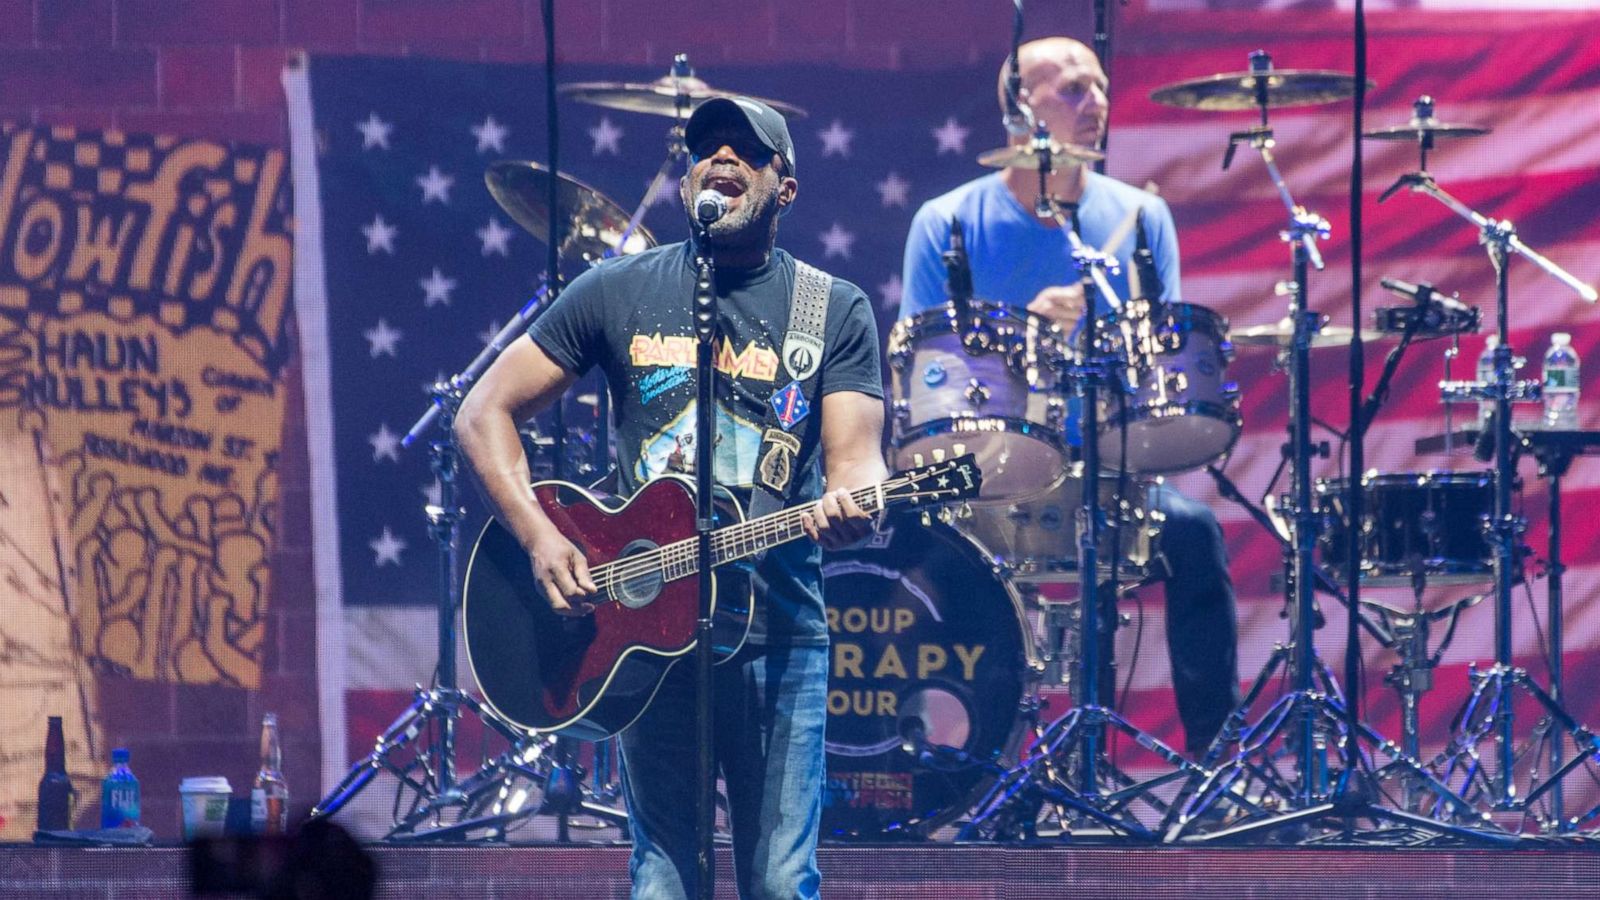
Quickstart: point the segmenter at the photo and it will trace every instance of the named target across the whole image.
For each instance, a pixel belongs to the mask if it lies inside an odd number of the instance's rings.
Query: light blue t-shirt
[[[905,247],[900,318],[912,316],[947,302],[946,271],[940,255],[950,248],[951,216],[961,218],[976,299],[1025,306],[1045,287],[1078,283],[1079,277],[1069,241],[1062,229],[1042,223],[1012,195],[997,172],[972,181],[925,203],[914,217]],[[1145,232],[1163,284],[1162,300],[1180,300],[1178,245],[1170,207],[1159,197],[1090,170],[1077,212],[1080,235],[1086,245],[1099,250],[1133,208],[1143,206]],[[1134,230],[1118,247],[1110,249],[1121,264],[1121,273],[1107,276],[1119,299],[1128,300],[1128,271],[1135,246]]]

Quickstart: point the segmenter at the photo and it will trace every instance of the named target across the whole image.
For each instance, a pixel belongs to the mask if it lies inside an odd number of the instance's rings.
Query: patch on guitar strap
[[[758,476],[764,485],[776,494],[784,495],[793,476],[795,460],[801,445],[800,439],[778,428],[766,428],[762,438],[762,445],[766,448],[757,465]]]
[[[794,381],[803,382],[812,377],[821,365],[824,345],[821,339],[813,335],[797,331],[790,331],[784,339],[782,357],[785,369]]]
[[[809,414],[809,403],[799,381],[794,381],[773,394],[769,401],[780,424],[785,432],[792,431],[795,425]]]

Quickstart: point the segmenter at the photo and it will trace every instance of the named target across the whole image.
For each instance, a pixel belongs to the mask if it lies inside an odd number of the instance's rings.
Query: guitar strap
[[[833,276],[797,259],[790,317],[780,354],[783,371],[789,381],[770,397],[757,461],[756,484],[750,501],[749,518],[755,518],[783,509],[793,478],[809,470],[819,446],[819,430],[815,426],[821,415],[810,415],[817,410],[817,390],[825,346],[824,337]]]

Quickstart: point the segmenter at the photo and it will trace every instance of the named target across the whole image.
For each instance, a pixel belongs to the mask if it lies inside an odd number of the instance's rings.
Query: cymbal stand
[[[515,745],[525,736],[457,687],[456,622],[461,603],[461,584],[458,576],[459,524],[466,512],[459,502],[459,452],[451,428],[461,401],[480,375],[527,326],[547,295],[543,288],[494,337],[463,372],[433,385],[431,403],[404,437],[401,446],[409,447],[438,426],[440,436],[429,442],[430,466],[440,487],[437,501],[426,506],[430,534],[439,553],[438,656],[434,684],[426,689],[418,686],[413,702],[377,740],[374,750],[353,766],[339,784],[311,809],[313,818],[332,816],[349,803],[380,771],[389,771],[418,794],[411,813],[423,808],[434,814],[450,806],[461,806],[468,798],[459,789],[456,772],[456,723],[463,710],[476,716]],[[390,835],[413,830],[420,821],[407,814]],[[409,752],[416,754],[407,763],[396,762]]]
[[[684,143],[685,127],[692,110],[692,100],[684,82],[694,77],[694,71],[689,63],[687,53],[675,54],[669,77],[675,89],[673,123],[667,132],[667,155],[650,182],[641,200],[631,215],[627,227],[616,244],[619,248],[627,245],[673,172],[686,159],[687,151]]]
[[[1031,751],[986,794],[962,837],[1007,840],[1036,838],[1038,814],[1048,807],[1061,826],[1061,838],[1069,837],[1076,823],[1094,823],[1114,835],[1153,842],[1159,833],[1136,816],[1134,803],[1147,803],[1159,818],[1168,807],[1154,792],[1157,787],[1196,775],[1194,763],[1101,704],[1102,617],[1099,613],[1099,558],[1101,537],[1106,527],[1097,484],[1100,467],[1098,440],[1099,394],[1110,368],[1098,343],[1096,296],[1115,311],[1123,307],[1105,275],[1117,267],[1116,259],[1085,246],[1064,212],[1064,205],[1049,193],[1052,141],[1044,122],[1035,122],[1031,145],[1038,160],[1039,192],[1035,215],[1055,220],[1068,240],[1083,283],[1086,301],[1082,327],[1083,362],[1078,371],[1084,480],[1077,532],[1080,581],[1077,669],[1073,708],[1041,730]],[[1122,771],[1106,756],[1106,727],[1114,728],[1173,768],[1170,772],[1140,781]]]
[[[1540,398],[1539,383],[1516,380],[1509,331],[1508,269],[1512,253],[1526,258],[1593,304],[1600,294],[1523,243],[1511,222],[1486,218],[1440,188],[1429,173],[1420,171],[1402,175],[1380,198],[1391,196],[1402,187],[1430,196],[1476,226],[1495,272],[1498,344],[1494,351],[1494,383],[1446,390],[1445,400],[1492,399],[1495,485],[1494,506],[1487,532],[1492,542],[1495,583],[1495,660],[1488,670],[1471,669],[1473,687],[1457,720],[1457,730],[1441,759],[1445,771],[1460,779],[1460,794],[1483,803],[1492,812],[1531,815],[1542,832],[1571,832],[1577,825],[1539,806],[1547,794],[1558,800],[1561,780],[1591,759],[1600,761],[1600,738],[1579,722],[1523,669],[1513,665],[1512,593],[1518,578],[1517,549],[1526,524],[1512,509],[1512,489],[1516,474],[1515,438],[1511,423],[1513,402]],[[1571,736],[1580,754],[1539,779],[1537,754],[1518,754],[1515,743],[1515,702],[1518,691],[1526,692],[1543,708],[1545,715]],[[1520,796],[1516,782],[1519,756],[1534,759],[1527,792]],[[1492,765],[1483,765],[1476,748],[1485,738],[1494,742]]]
[[[1259,154],[1288,214],[1288,226],[1280,235],[1291,246],[1293,282],[1290,316],[1293,327],[1287,368],[1290,392],[1288,456],[1291,462],[1290,533],[1292,548],[1287,576],[1293,637],[1286,651],[1293,686],[1255,726],[1243,730],[1237,755],[1188,789],[1194,797],[1166,832],[1169,840],[1217,841],[1254,839],[1285,830],[1300,836],[1322,821],[1340,821],[1347,836],[1355,819],[1388,821],[1428,833],[1477,838],[1479,832],[1379,806],[1367,799],[1372,782],[1371,761],[1363,752],[1338,753],[1350,740],[1372,744],[1395,764],[1427,777],[1416,761],[1405,759],[1397,747],[1358,722],[1350,734],[1350,719],[1314,649],[1316,514],[1309,463],[1314,455],[1310,395],[1310,348],[1322,318],[1307,307],[1309,269],[1325,267],[1316,242],[1330,234],[1327,220],[1295,203],[1272,154],[1275,143],[1268,117],[1267,86],[1271,71],[1271,57],[1259,51],[1250,57],[1256,77],[1261,124],[1230,136],[1223,164],[1227,169],[1239,145],[1248,145]],[[1187,833],[1229,812],[1221,803],[1231,804],[1238,823],[1200,836]],[[1271,745],[1280,736],[1296,763],[1292,777],[1278,774],[1278,754]],[[1252,780],[1276,797],[1242,798],[1235,786]],[[1346,755],[1358,762],[1341,770],[1330,765],[1330,758]]]

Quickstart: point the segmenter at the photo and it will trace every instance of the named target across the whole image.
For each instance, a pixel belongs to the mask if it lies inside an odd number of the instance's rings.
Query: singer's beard
[[[710,246],[717,250],[770,250],[775,241],[779,210],[777,190],[758,184],[750,184],[736,207],[710,225],[707,230]],[[694,219],[693,203],[685,203],[692,232],[697,232],[698,224]],[[688,195],[696,196],[701,188],[697,188]]]

